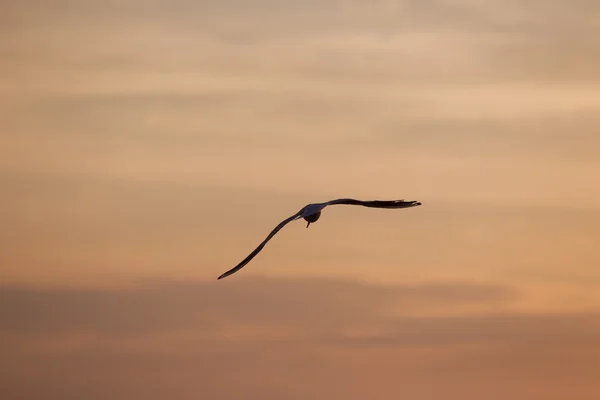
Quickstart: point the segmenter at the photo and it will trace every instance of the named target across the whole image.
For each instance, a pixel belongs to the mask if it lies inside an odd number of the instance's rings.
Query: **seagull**
[[[226,277],[236,272],[242,268],[254,258],[263,248],[270,239],[289,222],[302,218],[307,222],[306,228],[319,219],[324,208],[330,205],[336,205],[340,204],[349,205],[358,205],[373,208],[379,208],[394,209],[420,206],[421,202],[415,201],[393,200],[370,200],[366,201],[347,198],[342,198],[320,203],[312,203],[307,205],[291,216],[279,223],[270,233],[267,237],[258,247],[236,266],[219,276],[218,280]]]

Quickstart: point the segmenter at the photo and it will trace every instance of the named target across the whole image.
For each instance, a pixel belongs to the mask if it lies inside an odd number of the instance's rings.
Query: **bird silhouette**
[[[319,219],[324,208],[331,205],[358,205],[373,208],[396,209],[420,206],[421,202],[415,201],[393,200],[373,200],[365,201],[348,198],[342,198],[320,203],[312,203],[307,205],[293,215],[279,223],[270,233],[262,243],[243,260],[236,266],[219,276],[218,279],[224,278],[238,271],[242,268],[258,254],[272,237],[287,224],[292,221],[302,218],[307,222],[307,228]]]

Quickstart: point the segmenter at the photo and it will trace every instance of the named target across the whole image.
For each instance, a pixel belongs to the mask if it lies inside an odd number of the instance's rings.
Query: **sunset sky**
[[[297,399],[592,400],[600,396],[600,2],[588,0],[371,0],[247,0],[24,0],[0,4],[0,399],[143,399],[262,400]],[[288,224],[248,266],[224,280],[215,279],[250,253],[278,223],[307,204],[341,197],[419,200],[423,206],[399,211],[346,206],[332,206],[307,230],[303,221]]]

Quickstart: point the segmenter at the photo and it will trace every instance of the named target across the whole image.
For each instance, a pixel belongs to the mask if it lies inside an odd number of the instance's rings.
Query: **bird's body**
[[[313,203],[309,204],[300,210],[301,216],[304,220],[308,222],[307,227],[312,223],[316,222],[320,218],[322,209],[326,207],[327,203]]]
[[[343,198],[321,203],[312,203],[305,206],[295,214],[286,219],[276,226],[263,242],[250,254],[241,262],[237,266],[222,274],[218,279],[224,278],[236,272],[244,266],[259,253],[269,240],[282,228],[288,223],[294,220],[301,218],[308,222],[306,227],[308,228],[310,224],[316,222],[320,217],[323,209],[328,206],[337,204],[358,205],[374,208],[383,208],[392,209],[414,207],[422,204],[417,201],[391,200],[392,201],[380,200],[365,201],[347,198]]]

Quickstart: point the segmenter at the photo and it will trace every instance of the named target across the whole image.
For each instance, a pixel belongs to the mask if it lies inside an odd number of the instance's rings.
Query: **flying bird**
[[[413,207],[422,205],[417,201],[391,200],[375,200],[365,201],[348,198],[342,198],[320,203],[315,203],[309,204],[304,207],[295,214],[289,217],[278,224],[258,247],[236,266],[219,276],[218,279],[224,278],[236,272],[242,268],[258,254],[272,237],[287,224],[292,221],[302,218],[307,222],[307,229],[310,224],[315,222],[320,218],[322,210],[329,205],[345,204],[346,205],[358,205],[373,208],[380,208],[393,209]]]

